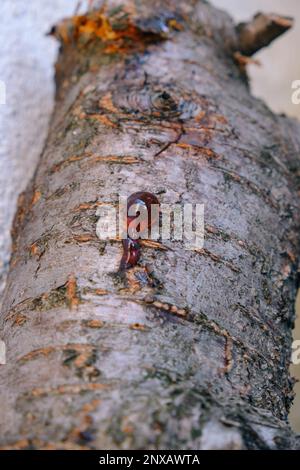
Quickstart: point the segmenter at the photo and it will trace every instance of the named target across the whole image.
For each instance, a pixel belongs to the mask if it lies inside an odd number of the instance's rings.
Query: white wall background
[[[5,105],[0,105],[0,295],[4,280],[4,276],[9,260],[10,239],[9,233],[18,195],[25,187],[33,172],[47,133],[47,128],[53,104],[54,84],[53,80],[54,64],[58,46],[53,39],[46,36],[52,25],[63,17],[74,13],[78,0],[0,0],[0,17],[2,21],[0,32],[1,53],[0,58],[0,80],[5,82],[7,90],[7,100]],[[256,54],[262,63],[262,67],[249,66],[253,94],[263,98],[275,112],[283,112],[300,118],[300,106],[291,104],[291,82],[296,79],[300,79],[300,59],[296,44],[300,42],[300,0],[211,0],[213,4],[230,12],[237,22],[246,20],[258,11],[273,12],[293,16],[296,21],[295,28],[266,49]],[[300,385],[299,383],[292,418],[293,426],[300,430]],[[300,365],[293,368],[300,380]],[[82,0],[81,10],[85,8],[87,0]],[[299,333],[294,333],[300,340],[300,326]]]

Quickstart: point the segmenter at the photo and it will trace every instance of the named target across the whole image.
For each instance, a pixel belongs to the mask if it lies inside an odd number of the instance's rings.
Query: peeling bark
[[[63,22],[51,32],[63,41],[57,65],[57,101],[45,147],[31,185],[21,197],[13,229],[13,252],[1,318],[2,337],[7,343],[7,365],[1,367],[1,448],[104,448],[189,449],[194,448],[257,449],[299,448],[299,439],[293,435],[286,420],[293,393],[289,369],[299,251],[299,122],[274,114],[260,101],[250,95],[246,77],[234,60],[235,51],[241,50],[236,28],[229,16],[202,1],[146,2],[108,1],[108,8]],[[156,194],[162,203],[205,203],[205,248],[188,252],[181,242],[145,242],[140,265],[128,271],[124,279],[116,276],[123,249],[119,240],[101,241],[96,237],[97,208],[106,203],[118,204],[118,194],[129,194],[142,190]]]

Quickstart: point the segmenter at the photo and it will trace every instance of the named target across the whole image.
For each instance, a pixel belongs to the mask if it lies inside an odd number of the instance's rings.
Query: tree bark
[[[239,50],[238,32],[230,17],[203,1],[139,1],[108,1],[106,8],[65,21],[51,32],[62,41],[57,67],[57,99],[48,138],[32,183],[20,199],[13,229],[13,252],[1,317],[2,336],[7,346],[7,364],[1,367],[1,448],[204,449],[260,449],[299,448],[299,442],[286,421],[293,394],[289,370],[299,252],[299,212],[300,138],[298,121],[273,114],[264,103],[250,96],[246,75],[233,58]],[[157,195],[161,203],[205,203],[205,244],[202,250],[188,251],[180,241],[144,244],[141,262],[122,277],[117,275],[123,247],[119,240],[101,241],[96,237],[97,209],[104,203],[118,204],[118,196],[145,190]]]

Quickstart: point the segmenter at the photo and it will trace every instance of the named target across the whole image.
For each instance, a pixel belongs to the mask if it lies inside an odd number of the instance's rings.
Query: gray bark
[[[95,27],[94,19],[65,22],[52,32],[63,41],[57,65],[57,101],[48,136],[33,182],[21,197],[13,229],[13,252],[1,317],[1,335],[7,345],[7,365],[1,367],[1,448],[171,448],[274,449],[299,447],[299,439],[293,435],[286,421],[293,394],[289,369],[299,251],[299,122],[272,113],[263,103],[250,95],[245,73],[233,59],[239,49],[238,34],[231,18],[202,1],[145,2],[140,1],[111,1]],[[117,203],[119,194],[129,194],[142,190],[157,194],[162,203],[195,202],[205,203],[205,249],[188,252],[181,242],[145,243],[141,263],[121,278],[116,275],[123,250],[119,240],[101,241],[96,237],[97,209],[103,203]]]

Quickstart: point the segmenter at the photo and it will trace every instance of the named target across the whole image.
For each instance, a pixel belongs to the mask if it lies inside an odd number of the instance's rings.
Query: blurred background
[[[10,255],[10,228],[16,205],[18,194],[24,189],[34,170],[45,140],[49,121],[53,107],[54,87],[54,65],[58,47],[57,43],[46,34],[57,21],[66,16],[72,15],[77,7],[82,11],[86,9],[88,0],[84,0],[79,4],[78,0],[1,0],[0,13],[2,20],[0,31],[1,54],[0,59],[0,80],[6,83],[6,105],[0,105],[0,292],[0,302]],[[291,85],[294,80],[300,80],[300,58],[297,46],[300,42],[300,0],[210,0],[213,4],[229,12],[237,22],[247,20],[259,11],[277,13],[294,17],[295,23],[293,29],[254,56],[261,61],[261,67],[252,65],[248,67],[252,92],[255,96],[264,99],[272,110],[300,118],[300,105],[293,105],[291,99]],[[292,427],[300,434],[300,382],[295,385],[296,396],[290,418]],[[300,339],[300,321],[298,321],[294,333],[294,339]],[[300,381],[300,365],[292,367],[292,372]],[[298,294],[297,311],[300,312],[300,298]]]

